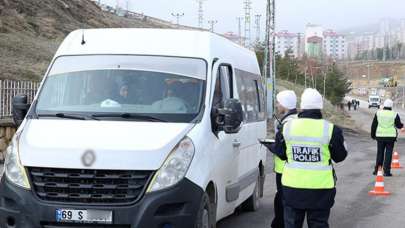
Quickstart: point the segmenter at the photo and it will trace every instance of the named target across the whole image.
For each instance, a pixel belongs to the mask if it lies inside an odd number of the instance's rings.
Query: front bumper
[[[2,178],[0,186],[0,228],[35,228],[58,227],[96,227],[143,228],[190,228],[194,227],[201,200],[203,195],[203,190],[186,178],[175,186],[166,190],[145,194],[140,201],[132,205],[115,207],[103,206],[72,205],[59,203],[50,203],[39,200],[31,191],[19,188],[8,182],[6,178]],[[113,225],[89,225],[65,223],[56,223],[56,210],[61,208],[78,209],[86,209],[109,210],[113,210]]]

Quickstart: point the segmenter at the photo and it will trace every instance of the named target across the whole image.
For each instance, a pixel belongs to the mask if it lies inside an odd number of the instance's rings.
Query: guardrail
[[[20,94],[24,94],[28,96],[28,102],[31,103],[34,98],[40,84],[40,82],[30,81],[5,80],[0,80],[0,119],[8,119],[12,117],[12,99],[15,95]]]

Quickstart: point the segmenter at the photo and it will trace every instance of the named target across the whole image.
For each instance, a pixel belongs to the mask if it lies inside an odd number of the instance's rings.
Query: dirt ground
[[[58,46],[65,36],[70,32],[77,29],[90,28],[112,28],[123,27],[134,28],[167,27],[166,25],[158,24],[138,19],[131,19],[123,17],[119,17],[110,13],[104,12],[91,0],[0,0],[0,79],[9,79],[40,80],[45,72]]]

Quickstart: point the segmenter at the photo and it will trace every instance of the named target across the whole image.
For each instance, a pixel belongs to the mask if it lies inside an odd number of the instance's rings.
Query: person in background
[[[276,120],[275,125],[275,133],[279,132],[282,128],[285,123],[292,119],[297,118],[297,108],[296,110],[297,98],[295,92],[290,90],[286,90],[277,94],[276,99],[277,103],[276,105],[278,113],[283,116],[280,120]],[[275,228],[284,228],[284,220],[282,186],[281,184],[282,174],[285,162],[275,155],[273,156],[274,162],[274,171],[276,175],[276,183],[277,191],[275,195],[274,202],[274,212],[275,216],[270,227]]]
[[[349,100],[347,104],[348,108],[348,111],[351,111],[351,106],[352,104]]]
[[[301,228],[306,217],[309,228],[329,228],[329,222],[330,210],[333,206],[336,193],[336,176],[332,165],[332,161],[337,163],[343,161],[348,154],[345,144],[342,130],[338,127],[324,119],[322,115],[323,103],[322,95],[316,89],[306,89],[302,95],[301,100],[301,106],[302,112],[298,113],[298,118],[288,121],[277,134],[274,147],[271,151],[283,160],[286,160],[282,176],[282,189],[284,204],[284,224],[286,228]]]
[[[387,99],[384,103],[384,107],[383,110],[379,110],[375,115],[371,127],[371,138],[377,141],[377,153],[376,164],[372,175],[376,175],[379,167],[383,167],[384,172],[384,176],[392,176],[391,171],[392,154],[394,147],[398,134],[397,129],[401,129],[402,132],[404,132],[404,126],[398,114],[392,110],[393,105],[393,101],[391,99]]]

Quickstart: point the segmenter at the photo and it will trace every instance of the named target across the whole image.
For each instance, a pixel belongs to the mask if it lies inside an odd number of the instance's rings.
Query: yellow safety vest
[[[376,115],[377,115],[378,124],[376,132],[376,137],[397,137],[397,132],[395,126],[395,119],[397,115],[397,113],[393,111],[389,110],[381,110],[379,111],[378,111]]]
[[[331,157],[329,149],[329,145],[333,130],[333,125],[327,121],[314,119],[301,118],[288,121],[284,127],[283,134],[286,144],[287,163],[286,163],[283,171],[282,182],[283,186],[301,189],[331,189],[335,187],[335,183],[331,161]]]
[[[277,155],[273,155],[274,165],[274,172],[280,174],[282,174],[284,168],[285,162],[286,161],[281,160]],[[290,120],[293,119],[297,118],[298,115],[296,114],[294,114],[289,116],[282,121],[282,124],[284,124]]]

